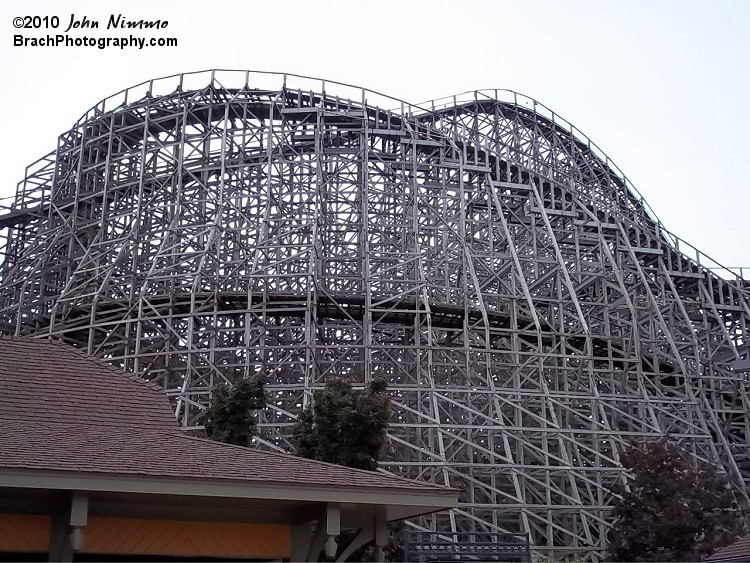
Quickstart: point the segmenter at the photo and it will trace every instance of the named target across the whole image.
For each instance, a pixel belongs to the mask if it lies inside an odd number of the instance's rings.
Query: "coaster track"
[[[102,101],[59,138],[58,149],[30,166],[10,207],[0,214],[0,333],[62,339],[164,386],[183,428],[198,429],[213,386],[264,372],[272,399],[260,418],[258,447],[289,451],[289,427],[329,376],[364,384],[373,376],[389,379],[394,408],[382,470],[462,489],[459,509],[411,523],[417,529],[477,541],[498,533],[529,533],[536,550],[554,556],[603,557],[614,484],[626,480],[618,458],[625,444],[670,434],[698,457],[722,463],[741,502],[746,503],[749,459],[750,294],[747,283],[668,232],[610,159],[574,127],[537,102],[508,91],[481,91],[416,106],[366,90],[289,75],[211,70],[150,81]]]

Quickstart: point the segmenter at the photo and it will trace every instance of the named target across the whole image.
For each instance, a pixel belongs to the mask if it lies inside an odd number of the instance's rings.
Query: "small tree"
[[[349,382],[337,379],[327,381],[324,389],[314,392],[314,406],[303,411],[293,429],[293,437],[296,444],[296,453],[300,456],[354,468],[376,470],[379,454],[384,443],[390,412],[390,397],[387,391],[387,381],[374,379],[365,390],[353,390]],[[386,555],[391,561],[403,559],[399,539],[401,525],[389,526],[390,541],[385,549]],[[370,545],[361,548],[350,556],[349,561],[364,561],[373,560],[374,548]],[[341,538],[340,551],[354,536],[346,531]]]
[[[248,446],[256,428],[255,411],[265,406],[266,400],[263,380],[261,376],[257,376],[250,379],[244,379],[233,386],[223,385],[216,386],[213,391],[211,404],[206,413],[205,418],[206,422],[205,426],[208,437],[214,440],[235,445]]]
[[[297,448],[297,455],[304,457],[360,469],[375,470],[380,451],[385,441],[385,434],[390,414],[390,398],[387,392],[387,383],[383,380],[372,380],[366,390],[353,390],[350,383],[342,380],[331,380],[327,382],[324,389],[314,393],[314,407],[304,410],[293,430],[293,435]]]
[[[685,451],[664,439],[647,444],[643,449],[629,448],[622,457],[622,464],[634,474],[628,491],[622,486],[614,491],[620,495],[614,506],[615,524],[610,534],[609,559],[613,561],[687,561],[702,560],[707,555],[737,538],[744,526],[743,518],[726,477],[709,464],[692,459]]]

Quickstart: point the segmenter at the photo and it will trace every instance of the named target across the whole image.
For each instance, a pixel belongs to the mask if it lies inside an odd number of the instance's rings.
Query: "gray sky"
[[[0,6],[0,25],[7,31],[0,48],[0,62],[4,83],[0,93],[4,134],[0,136],[0,197],[11,195],[26,166],[54,148],[58,136],[100,99],[139,82],[164,75],[211,68],[228,68],[290,72],[354,84],[415,102],[481,88],[509,88],[537,99],[578,127],[604,150],[640,191],[668,229],[724,265],[750,267],[750,242],[746,225],[750,218],[750,188],[745,172],[750,160],[750,115],[745,100],[750,83],[750,1],[585,0],[341,1],[139,1],[5,1]],[[177,48],[128,49],[80,47],[13,47],[13,35],[44,36],[45,30],[15,30],[13,17],[58,15],[61,27],[51,33],[63,32],[72,14],[100,21],[103,28],[111,14],[131,19],[168,19],[168,28],[157,32],[101,29],[76,35],[104,36],[135,35],[178,38]]]

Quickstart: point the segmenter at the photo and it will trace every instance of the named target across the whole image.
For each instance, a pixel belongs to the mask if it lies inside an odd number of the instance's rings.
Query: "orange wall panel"
[[[290,557],[290,529],[288,525],[154,520],[89,517],[82,552],[106,554],[128,554],[225,557]]]
[[[0,514],[0,551],[31,552],[47,552],[49,544],[51,521],[50,517],[42,515],[26,515]]]

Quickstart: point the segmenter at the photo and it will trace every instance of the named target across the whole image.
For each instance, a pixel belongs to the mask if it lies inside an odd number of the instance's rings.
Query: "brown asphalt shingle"
[[[719,550],[706,559],[709,562],[722,562],[743,563],[750,562],[750,534],[739,539],[735,542]]]
[[[352,469],[292,456],[217,443],[209,440],[187,436],[178,428],[173,414],[162,391],[156,386],[68,346],[57,342],[15,338],[0,338],[0,468],[18,468],[111,474],[285,484],[303,486],[405,491],[455,495],[455,491],[379,473]]]

